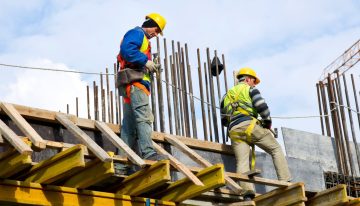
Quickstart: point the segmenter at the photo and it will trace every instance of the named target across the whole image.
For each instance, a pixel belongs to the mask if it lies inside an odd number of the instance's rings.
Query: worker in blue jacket
[[[150,39],[162,33],[166,24],[165,18],[155,12],[145,16],[145,20],[141,27],[136,27],[128,31],[124,36],[120,46],[120,51],[117,57],[118,63],[118,71],[117,84],[119,88],[119,93],[123,98],[123,113],[124,115],[122,124],[120,137],[129,147],[133,148],[137,145],[140,155],[145,159],[156,160],[166,159],[166,157],[157,153],[154,149],[151,138],[152,126],[154,119],[152,112],[149,105],[149,100],[151,80],[150,75],[158,72],[160,65],[153,62],[151,56],[151,50]],[[116,168],[119,173],[126,173],[127,167],[124,165],[120,165]]]

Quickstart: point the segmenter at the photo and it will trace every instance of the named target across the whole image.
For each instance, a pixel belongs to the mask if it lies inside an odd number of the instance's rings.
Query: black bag
[[[212,76],[217,76],[216,67],[216,60],[217,58],[218,70],[218,74],[220,74],[222,72],[223,68],[223,64],[221,63],[219,58],[218,57],[214,57],[211,64],[211,72]]]

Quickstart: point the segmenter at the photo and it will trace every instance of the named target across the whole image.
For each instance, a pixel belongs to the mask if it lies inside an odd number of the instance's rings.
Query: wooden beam
[[[234,153],[230,145],[204,141],[181,136],[169,135],[175,137],[179,139],[184,143],[190,147],[202,150],[221,153],[223,154],[234,155]],[[57,122],[55,117],[57,112],[41,109],[20,105],[12,104],[15,108],[24,118],[29,119],[54,123],[58,123]],[[70,115],[72,120],[74,121],[74,124],[81,128],[92,130],[96,130],[95,123],[96,121],[82,118],[77,118],[76,116]],[[154,131],[152,134],[152,139],[156,141],[165,142],[164,136],[170,134],[166,134]],[[108,127],[112,130],[117,134],[120,133],[119,129],[119,125],[115,124],[106,123]]]
[[[171,136],[165,136],[166,141],[167,141],[176,147],[191,158],[191,159],[199,164],[204,166],[206,167],[210,167],[213,165],[212,164],[198,154],[183,143],[175,137]],[[230,176],[225,175],[226,184],[229,188],[235,192],[240,193],[242,192],[242,188],[233,180],[229,177]]]
[[[117,191],[117,194],[124,194],[133,196],[137,196],[143,193],[149,192],[149,191],[157,188],[167,182],[171,180],[170,171],[170,164],[169,160],[163,160],[158,162],[147,168],[143,168],[143,169],[125,178]]]
[[[146,166],[144,160],[143,160],[118,136],[108,127],[106,123],[98,121],[95,121],[95,126],[103,133],[106,138],[112,142],[115,146],[123,151],[130,160],[130,161],[139,166],[142,167]]]
[[[346,189],[346,185],[342,184],[336,186],[320,192],[318,193],[313,197],[307,201],[307,205],[310,206],[330,206],[341,205],[349,202],[349,198],[348,198]]]
[[[28,145],[22,140],[0,119],[0,130],[3,136],[20,154],[28,155],[32,154],[32,150],[29,145]]]
[[[251,170],[247,172],[243,173],[243,175],[245,175],[249,177],[253,177],[253,176],[261,174],[261,170],[257,169],[253,169],[255,170]]]
[[[294,183],[293,185],[276,189],[262,195],[255,197],[254,200],[256,204],[256,206],[267,206],[271,205],[273,206],[294,205],[305,205],[304,203],[307,199],[305,195],[304,183]]]
[[[227,204],[227,206],[256,206],[255,202],[253,201],[242,201],[244,202],[239,202]]]
[[[37,164],[30,169],[31,170],[22,176],[26,176],[25,182],[31,182],[49,184],[59,180],[70,176],[78,172],[81,168],[85,167],[85,163],[83,151],[83,145],[77,145],[69,149],[63,151],[57,154],[52,157]]]
[[[157,206],[175,206],[175,203],[171,202],[137,197],[132,197],[124,195],[118,195],[113,193],[101,192],[86,190],[78,190],[74,188],[47,185],[45,186],[35,183],[27,183],[18,181],[6,180],[0,180],[0,204],[3,205],[53,205],[63,205],[66,203],[76,206],[88,205],[95,206],[117,206],[121,205],[126,206],[144,206],[148,201],[151,206],[159,205]]]
[[[14,121],[16,125],[31,141],[33,146],[40,149],[44,149],[46,148],[46,144],[42,137],[33,129],[30,125],[19,113],[13,106],[13,105],[8,103],[2,102],[0,105],[1,109],[3,109],[8,116]]]
[[[153,141],[152,142],[154,147],[157,151],[159,153],[164,155],[168,157],[170,161],[170,164],[179,171],[181,172],[188,178],[196,185],[200,186],[204,186],[204,184],[190,171],[187,167],[174,157],[170,154],[164,149],[159,145]]]
[[[0,169],[1,167],[0,174],[0,178],[8,178],[21,171],[25,169],[30,167],[32,162],[31,155],[27,154],[19,154],[15,149],[11,148],[8,151],[0,153]]]
[[[98,145],[97,145],[95,141],[91,139],[88,135],[73,123],[65,114],[57,113],[56,115],[56,119],[64,126],[76,137],[89,149],[93,152],[95,156],[96,156],[101,160],[105,162],[111,162],[112,158]]]
[[[84,189],[97,183],[113,175],[114,175],[115,171],[114,170],[114,166],[113,162],[103,162],[98,159],[96,159],[86,163],[85,168],[84,168],[79,172],[75,175],[69,178],[63,185],[63,186],[76,188],[83,189]]]
[[[179,202],[183,201],[187,199],[190,199],[201,194],[202,193],[218,187],[225,186],[224,171],[224,166],[221,164],[216,164],[201,171],[196,175],[204,184],[206,186],[198,186],[193,184],[189,179],[185,178],[177,181],[171,184],[166,190],[159,193],[154,195],[162,198],[159,199],[168,201]]]

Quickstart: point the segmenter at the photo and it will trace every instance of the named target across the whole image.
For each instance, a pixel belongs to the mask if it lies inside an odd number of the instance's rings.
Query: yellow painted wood
[[[113,175],[114,175],[115,171],[114,170],[114,166],[113,162],[103,162],[97,159],[86,163],[85,168],[75,175],[69,178],[64,184],[64,186],[76,188],[83,189],[102,181],[103,180]]]
[[[277,206],[298,205],[305,205],[303,204],[307,199],[305,195],[304,183],[295,183],[291,185],[291,186],[279,188],[271,191],[262,195],[260,195],[254,198],[254,200],[256,204],[256,206],[270,206],[268,205]]]
[[[349,206],[360,206],[360,198],[355,198],[353,199],[352,199],[346,204],[344,205]]]
[[[72,175],[80,170],[85,166],[84,154],[82,145],[75,145],[73,147],[63,151],[46,160],[43,161],[32,167],[29,172],[25,174],[26,180],[24,181],[29,182],[42,183],[49,184],[58,180]]]
[[[163,160],[158,162],[147,168],[143,168],[143,169],[125,178],[120,187],[117,191],[117,194],[124,194],[128,195],[135,196],[145,193],[158,187],[171,180],[170,171],[170,164],[169,160]]]
[[[320,192],[318,193],[313,197],[307,201],[307,205],[310,206],[331,206],[340,205],[349,202],[349,198],[348,198],[346,189],[346,185],[342,184],[336,186]]]
[[[155,195],[161,197],[160,199],[168,201],[179,202],[186,200],[199,195],[202,193],[218,187],[224,186],[225,184],[224,168],[223,164],[217,164],[210,167],[204,169],[195,175],[203,182],[204,186],[199,186],[195,185],[187,178],[182,179],[177,181],[173,183],[164,191]]]
[[[0,204],[3,205],[27,204],[34,205],[56,205],[58,206],[63,205],[82,206],[86,205],[97,206],[144,206],[147,198],[133,197],[125,195],[120,195],[112,193],[100,192],[85,190],[78,190],[73,188],[54,186],[49,185],[45,186],[35,183],[29,183],[17,181],[5,180],[0,181]],[[175,206],[175,203],[167,201],[158,200],[156,205],[163,206]],[[150,199],[150,205],[155,206],[156,204],[154,199]]]
[[[24,154],[20,154],[14,149],[9,149],[9,150],[0,154],[0,178],[7,178],[31,166],[32,161],[31,156],[32,155]]]

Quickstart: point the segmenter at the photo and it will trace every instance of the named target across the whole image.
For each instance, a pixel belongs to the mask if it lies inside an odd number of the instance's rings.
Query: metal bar
[[[93,85],[94,99],[94,116],[95,120],[98,120],[97,111],[97,102],[96,95],[97,91],[96,87],[96,83],[97,82],[93,81]]]
[[[96,115],[95,113],[96,117],[96,120],[99,120],[100,118],[99,104],[99,100],[98,93],[99,88],[96,84],[95,89],[95,95],[96,109],[95,107],[96,111],[95,109]]]
[[[342,155],[339,144],[340,144],[339,139],[340,135],[339,132],[339,128],[337,114],[335,110],[336,109],[334,93],[331,78],[329,73],[328,78],[328,96],[330,104],[330,108],[333,126],[334,130],[333,129],[334,134],[335,142],[336,153],[335,154],[337,159],[338,169],[339,173],[343,174],[344,172],[343,164]]]
[[[180,69],[182,79],[183,93],[183,99],[185,115],[185,127],[186,135],[187,137],[191,137],[190,127],[190,123],[188,103],[187,87],[186,80],[185,62],[184,55],[184,50],[185,49],[181,48],[181,71]],[[178,41],[178,46],[180,46],[180,44]]]
[[[213,142],[212,132],[211,119],[211,113],[209,101],[210,98],[209,97],[208,79],[207,71],[208,71],[205,61],[204,63],[205,79],[206,96],[207,106],[208,115],[209,121],[208,119],[209,125],[209,129],[210,141]]]
[[[69,104],[67,104],[67,114],[69,114]]]
[[[89,87],[87,84],[87,107],[88,119],[91,119],[90,110],[90,100],[89,91]]]
[[[338,110],[335,111],[338,113],[338,120],[340,127],[340,137],[341,144],[340,144],[342,152],[343,152],[344,163],[345,171],[344,175],[349,175],[348,159],[346,147],[345,149],[346,139],[346,137],[345,137],[347,133],[346,127],[346,123],[345,125],[343,121],[340,120],[343,120],[343,116],[342,114],[343,108],[340,106],[338,106]],[[334,83],[335,89],[334,89],[337,99],[337,104],[339,105],[342,100],[341,99],[341,91],[339,87],[339,83],[338,78],[336,78],[332,81],[335,81],[335,85]]]
[[[193,131],[192,135],[196,140],[197,138],[197,129],[196,118],[194,102],[193,90],[192,81],[191,68],[189,62],[188,51],[188,47],[186,43],[185,46],[185,51],[186,59],[187,73],[189,85],[190,100],[190,104],[192,124],[192,131]]]
[[[216,110],[215,99],[214,90],[213,79],[211,75],[211,65],[210,56],[210,52],[209,48],[206,49],[207,55],[207,59],[208,69],[207,67],[209,74],[210,92],[211,102],[212,111],[213,121],[214,131],[215,141],[219,143],[219,137],[218,130],[217,117]]]
[[[354,79],[353,74],[351,74],[352,85],[353,89],[354,97],[356,108],[358,120],[359,127],[360,129],[360,117],[359,104],[358,102],[356,89]]]
[[[156,78],[154,78],[154,74],[152,74],[150,75],[151,81],[151,101],[153,117],[154,117],[153,128],[154,131],[157,131],[157,115],[156,98],[155,88],[156,82]]]
[[[328,108],[326,99],[326,95],[324,87],[325,86],[322,81],[319,82],[321,94],[323,106],[325,118],[325,123],[327,132],[327,136],[330,137],[331,137],[331,133],[329,117]]]
[[[215,58],[216,74],[217,86],[218,94],[218,100],[220,106],[221,98],[222,98],[220,90],[219,72],[218,68],[219,64],[217,55],[217,51],[215,49],[214,54],[215,54]],[[226,142],[224,130],[224,127],[221,126],[222,138],[223,143],[225,143]]]
[[[184,117],[182,96],[183,90],[182,92],[181,82],[180,67],[179,60],[179,56],[177,52],[175,52],[175,58],[176,64],[175,62],[176,67],[175,70],[177,78],[177,86],[179,98],[178,97],[179,101],[178,103],[180,107],[180,111],[179,116],[180,114],[180,119],[179,123],[181,131],[180,135],[186,136],[185,135],[184,129],[185,131],[184,124]]]
[[[108,109],[108,122],[113,123],[112,119],[111,110],[110,95],[109,80],[109,75],[108,68],[106,68],[106,87],[107,85],[106,93],[107,97]]]
[[[169,72],[168,62],[168,58],[167,47],[166,38],[164,38],[164,57],[165,55],[164,62],[164,67],[165,73],[166,87],[167,101],[168,115],[168,119],[170,134],[173,134],[172,114],[171,105],[170,89],[169,84],[170,83],[169,76],[170,70]],[[170,67],[172,67],[171,63],[171,55],[170,58]]]
[[[224,74],[224,78],[225,86],[225,90],[228,91],[227,79],[226,66],[225,61],[225,57],[223,53],[222,55],[223,66]]]
[[[208,141],[208,135],[206,119],[206,115],[204,107],[204,101],[203,86],[202,75],[201,68],[200,51],[198,47],[197,52],[198,66],[198,70],[199,83],[200,95],[201,103],[202,119],[203,125],[204,137],[205,141]]]
[[[158,97],[159,111],[160,129],[161,132],[165,132],[164,109],[163,95],[162,82],[162,78],[161,71],[160,71],[156,74],[157,76],[157,87]],[[157,46],[157,50],[158,60],[160,60],[156,63],[161,64],[160,48],[160,44],[159,39],[160,38],[156,37]]]
[[[115,112],[116,120],[116,124],[119,124],[119,108],[120,110],[119,106],[119,103],[118,90],[116,82],[117,80],[117,65],[118,64],[114,63],[114,78],[115,96],[114,94],[115,98]]]
[[[105,101],[104,89],[103,82],[103,75],[101,71],[100,74],[100,87],[101,103],[102,119],[103,122],[107,121],[106,120],[106,116]]]
[[[323,116],[321,104],[320,93],[319,91],[320,89],[319,83],[316,84],[317,92],[318,102],[320,117],[320,121],[321,125],[322,135],[325,135],[324,128],[323,119],[322,115]]]
[[[110,108],[111,114],[111,122],[114,123],[114,118],[113,114],[114,108],[113,98],[114,94],[113,96],[113,91],[110,91],[110,106],[111,110]]]
[[[79,110],[78,105],[78,97],[76,97],[76,116],[79,117],[79,115],[78,108]]]
[[[175,131],[176,135],[180,135],[179,117],[179,112],[177,103],[178,101],[177,87],[175,86],[177,85],[176,81],[176,77],[175,66],[173,62],[173,56],[170,55],[170,63],[172,83],[173,87],[172,86],[173,101],[174,111],[175,127]]]

